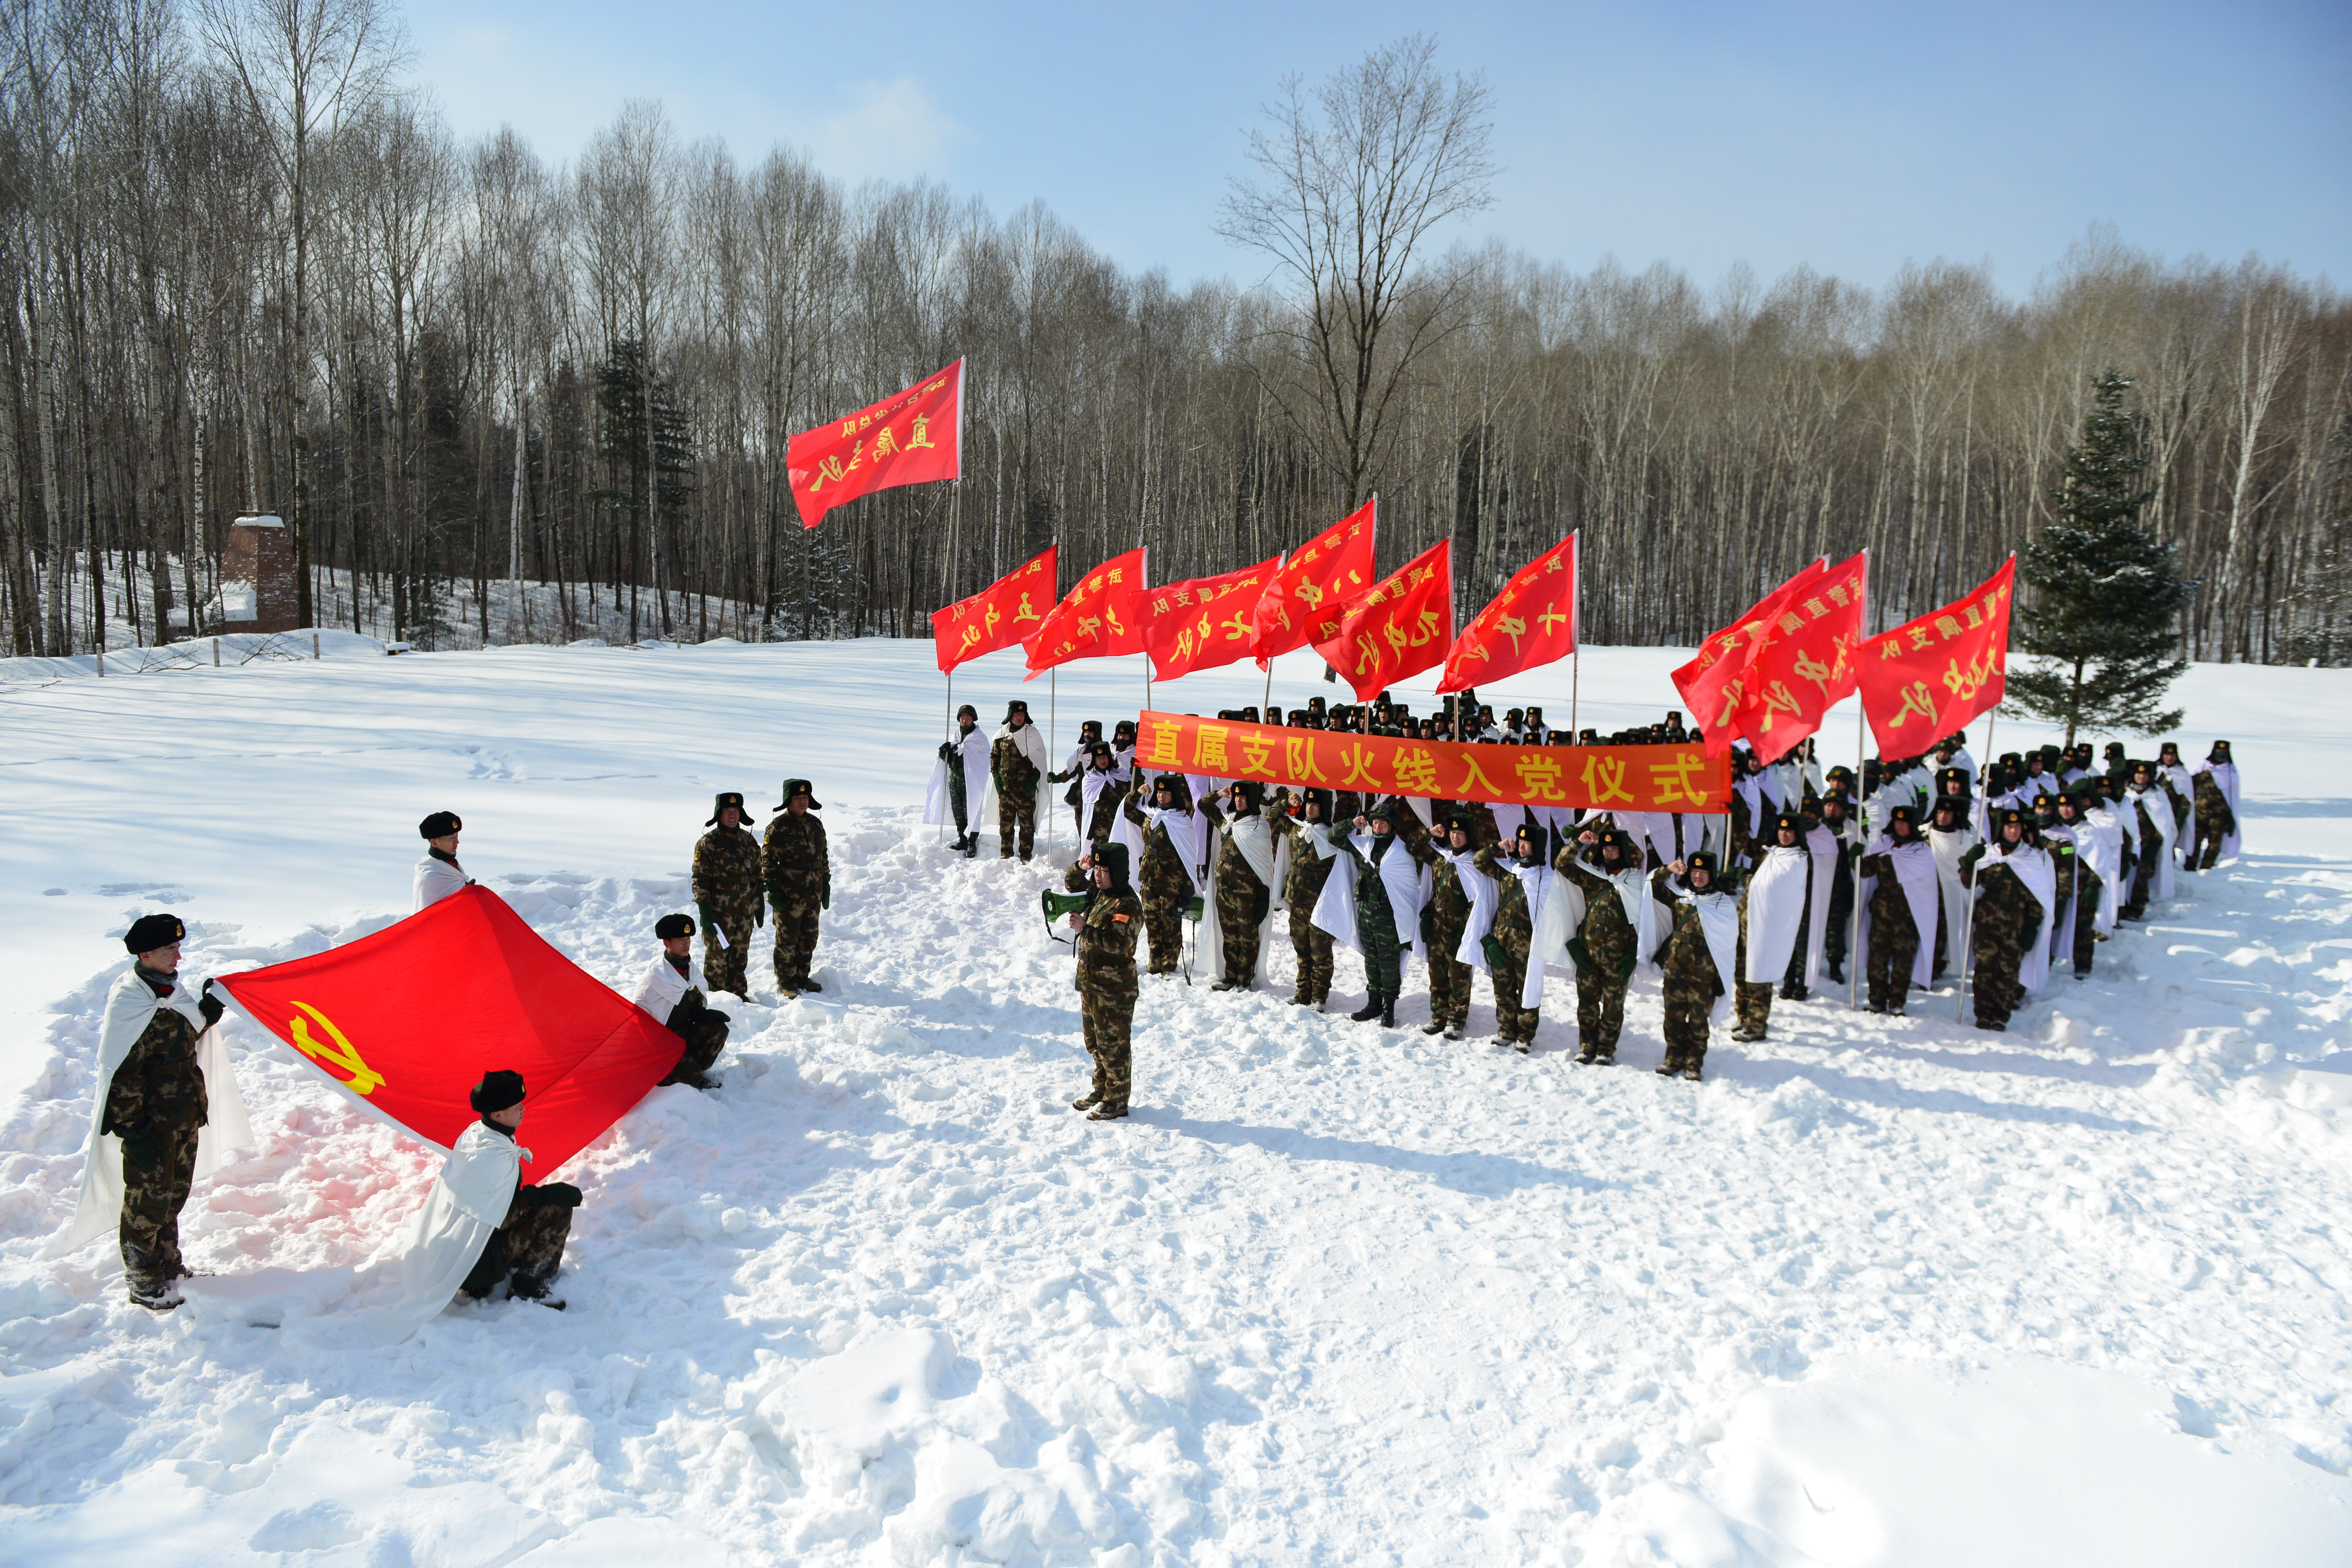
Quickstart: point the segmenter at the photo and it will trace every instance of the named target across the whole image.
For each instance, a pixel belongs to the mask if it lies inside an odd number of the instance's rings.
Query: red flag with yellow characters
[[[1360,701],[1368,700],[1391,684],[1443,663],[1453,639],[1452,584],[1449,539],[1444,540],[1409,562],[1348,606],[1333,636],[1316,644],[1317,651],[1349,682]]]
[[[1056,587],[1056,545],[1049,548],[980,593],[932,613],[937,660],[942,673],[950,673],[965,661],[1024,641],[1039,628],[1053,607]]]
[[[1754,638],[1734,721],[1763,758],[1777,759],[1820,728],[1830,708],[1854,691],[1858,678],[1858,654],[1865,625],[1868,563],[1865,550],[1785,597]]]
[[[1226,665],[1248,656],[1253,634],[1252,613],[1282,563],[1278,556],[1234,572],[1161,584],[1146,590],[1141,638],[1158,680],[1172,680],[1189,673]]]
[[[1577,533],[1572,534],[1521,569],[1489,605],[1463,629],[1448,655],[1438,691],[1446,694],[1553,662],[1575,653],[1578,640]]]
[[[1253,615],[1252,653],[1262,669],[1276,656],[1335,636],[1345,606],[1369,587],[1376,573],[1373,555],[1378,500],[1377,496],[1285,557],[1281,568],[1268,584]]]
[[[1044,625],[1024,640],[1030,679],[1066,661],[1141,652],[1145,549],[1139,547],[1099,564],[1083,576],[1046,617]]]
[[[468,1092],[488,1069],[518,1070],[525,1080],[525,1117],[518,1138],[534,1155],[523,1167],[525,1183],[544,1182],[634,1107],[676,1064],[685,1045],[680,1037],[553,948],[488,889],[470,886],[379,931],[321,953],[220,978],[240,1012],[280,1040],[359,1108],[446,1152],[475,1118]],[[649,942],[639,964],[659,956]]]
[[[1733,624],[1707,637],[1696,657],[1673,673],[1672,680],[1688,710],[1690,726],[1698,732],[1707,756],[1726,754],[1742,732],[1736,722],[1755,641],[1788,597],[1807,586],[1824,574],[1827,562],[1819,558],[1759,601]]]
[[[814,529],[831,509],[875,491],[902,485],[960,479],[961,394],[964,362],[961,359],[929,378],[839,420],[791,437],[787,452],[788,479],[804,528]]]
[[[1882,757],[1919,755],[2000,703],[2004,694],[2015,562],[2013,556],[1999,572],[1966,596],[1874,638],[1864,645],[1858,658],[1863,703]]]

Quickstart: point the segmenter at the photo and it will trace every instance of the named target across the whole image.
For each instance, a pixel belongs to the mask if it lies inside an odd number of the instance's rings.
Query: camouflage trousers
[[[1473,966],[1454,960],[1466,926],[1467,910],[1464,909],[1461,919],[1451,920],[1433,912],[1426,927],[1431,1016],[1433,1022],[1458,1026],[1465,1024],[1472,996]]]
[[[773,961],[775,976],[780,989],[794,988],[797,983],[807,979],[819,935],[821,892],[814,887],[788,887],[772,897],[772,914],[774,925]]]
[[[1703,1064],[1708,1045],[1712,1010],[1720,984],[1678,975],[1670,970],[1663,984],[1663,1033],[1665,1044],[1664,1067],[1677,1070],[1699,1068]]]
[[[1394,996],[1402,992],[1402,947],[1398,939],[1391,908],[1384,894],[1376,900],[1360,898],[1356,915],[1369,990],[1372,994]]]
[[[1521,933],[1498,930],[1495,934],[1499,954],[1489,952],[1490,977],[1494,991],[1498,1038],[1506,1042],[1532,1046],[1539,1021],[1539,1007],[1522,1007],[1520,1002],[1528,963],[1528,937]]]
[[[1895,918],[1880,918],[1874,912],[1864,978],[1871,1008],[1882,1011],[1901,1011],[1906,1005],[1920,942],[1918,931],[1906,913]]]
[[[178,1220],[193,1183],[201,1121],[157,1119],[121,1130],[125,1196],[118,1232],[127,1282],[133,1297],[158,1294],[185,1271],[179,1245]]]
[[[2025,989],[2020,978],[2024,946],[2032,941],[2032,930],[2019,931],[2013,922],[1980,917],[1971,940],[1975,967],[1971,984],[1976,1021],[1980,1027],[2004,1026],[2025,997]]]
[[[2183,862],[2185,868],[2202,870],[2213,868],[2220,856],[2222,843],[2234,825],[2225,799],[2200,791],[2191,806],[2189,844]]]
[[[574,1211],[564,1207],[550,1205],[510,1211],[505,1223],[494,1231],[460,1289],[477,1299],[487,1295],[502,1280],[512,1279],[544,1288],[558,1273]]]
[[[748,957],[760,906],[756,900],[722,902],[707,906],[708,920],[703,931],[703,966],[714,991],[727,992],[748,999]],[[719,939],[722,932],[726,942],[722,947]]]
[[[1020,858],[1025,862],[1033,857],[1035,836],[1035,790],[1034,785],[999,793],[1000,858],[1011,858],[1015,852],[1016,840]]]
[[[1181,968],[1183,953],[1183,910],[1186,900],[1181,894],[1172,899],[1157,897],[1147,891],[1142,898],[1145,927],[1150,954],[1148,973],[1175,973]]]
[[[1081,996],[1081,1016],[1085,1046],[1094,1063],[1092,1090],[1106,1110],[1123,1110],[1129,1107],[1131,1090],[1131,1025],[1138,994],[1129,985],[1097,986],[1086,990]]]
[[[664,1084],[677,1083],[708,1072],[723,1049],[729,1037],[730,1018],[726,1014],[706,1008],[691,1017],[681,1016],[675,1008],[668,1026],[680,1037],[684,1046],[677,1064],[660,1082]]]
[[[2160,843],[2142,853],[2137,861],[2125,899],[2119,910],[2120,919],[2137,921],[2143,919],[2152,895],[2162,848]]]
[[[2104,881],[2085,865],[2077,865],[2074,910],[2074,928],[2071,935],[2071,956],[2076,976],[2086,976],[2092,972],[2096,943],[2096,920]]]
[[[1215,889],[1224,974],[1228,980],[1245,986],[1255,979],[1261,947],[1261,931],[1271,903],[1263,889],[1250,887],[1238,888],[1220,877]]]
[[[1589,965],[1577,978],[1580,1047],[1599,1058],[1613,1059],[1622,1028],[1627,982],[1601,973],[1598,965]]]
[[[1735,984],[1734,1005],[1736,1025],[1740,1032],[1761,1037],[1768,1032],[1774,988],[1771,983],[1750,983],[1741,980]]]
[[[1289,916],[1291,941],[1299,973],[1295,997],[1313,1005],[1328,1000],[1334,970],[1334,938],[1311,923],[1310,912],[1293,908]]]

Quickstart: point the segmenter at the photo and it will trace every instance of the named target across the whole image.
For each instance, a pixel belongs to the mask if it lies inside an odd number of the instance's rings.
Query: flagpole
[[[1057,687],[1058,668],[1057,665],[1049,674],[1049,732],[1048,764],[1057,749]],[[1046,794],[1048,804],[1048,866],[1053,865],[1055,849],[1058,811],[1052,804],[1053,796],[1049,789]]]
[[[1971,888],[1971,895],[1964,907],[1959,959],[1959,979],[1956,1006],[1956,1021],[1965,1023],[1972,977],[1969,963],[1972,953],[1970,936],[1977,894],[1980,888]],[[1997,707],[1987,711],[1988,725],[1985,743],[1989,756],[1991,752]],[[1990,838],[1989,834],[1983,840],[1989,857]],[[1984,860],[1981,857],[1978,863],[1980,877]],[[1986,816],[1986,826],[1991,827],[1989,811]]]
[[[1849,1008],[1858,1005],[1860,974],[1859,929],[1864,910],[1858,858],[1849,878],[1854,889],[1847,953],[1849,964]],[[1857,755],[1853,784],[1858,794],[1863,791],[1866,765],[1867,738],[1867,715],[1858,678],[1854,696],[1857,703]],[[1856,644],[1856,657],[1860,658],[1862,647],[1868,642],[1868,605],[1865,601]],[[1864,800],[1859,798],[1851,803],[1853,813],[1861,813]],[[1864,848],[1868,847],[1865,825]],[[1908,990],[1907,974],[1902,982]]]
[[[1576,643],[1571,654],[1571,722],[1570,728],[1570,744],[1579,743],[1580,732],[1578,727],[1578,700],[1580,679],[1581,622],[1580,616],[1580,528],[1571,534],[1572,616]]]
[[[946,699],[946,738],[951,742],[954,737],[954,727],[952,692],[952,669],[946,673],[947,694]],[[938,842],[944,843],[944,816],[939,826]],[[957,759],[949,765],[961,768],[961,759],[960,752]]]

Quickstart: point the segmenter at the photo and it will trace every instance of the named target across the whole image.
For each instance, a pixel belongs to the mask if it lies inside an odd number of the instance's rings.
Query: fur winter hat
[[[1109,872],[1114,893],[1129,891],[1129,849],[1125,845],[1114,842],[1105,842],[1093,848],[1092,857],[1097,865]]]
[[[693,918],[681,912],[673,912],[657,921],[655,931],[656,938],[664,941],[684,937],[690,937],[696,934],[697,925]]]
[[[738,810],[741,820],[749,821],[751,814],[745,805],[745,797],[739,792],[724,792],[716,795],[712,816],[706,823],[705,826],[713,826],[718,825],[722,813],[730,806]]]
[[[822,810],[821,804],[814,796],[812,781],[804,778],[790,778],[784,781],[782,788],[782,800],[777,810],[782,811],[788,808],[793,799],[797,795],[807,795],[810,811]]]
[[[1676,880],[1679,886],[1691,890],[1714,890],[1718,874],[1717,858],[1712,851],[1700,850],[1685,858],[1685,871]],[[1694,879],[1702,870],[1707,877],[1706,889],[1695,889]]]
[[[462,822],[456,813],[438,811],[425,816],[419,824],[420,837],[426,840],[460,833],[462,829]]]
[[[135,955],[156,950],[184,940],[185,933],[184,925],[177,917],[167,913],[154,913],[140,917],[133,922],[123,940],[128,952]]]
[[[469,1093],[469,1102],[476,1113],[485,1115],[508,1109],[522,1102],[525,1097],[524,1079],[519,1072],[504,1069],[488,1070]]]
[[[970,717],[976,724],[979,718],[978,710],[972,705],[968,703],[958,707],[955,717],[960,721]]]

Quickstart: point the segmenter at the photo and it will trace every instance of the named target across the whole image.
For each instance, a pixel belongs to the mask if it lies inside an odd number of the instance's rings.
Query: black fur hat
[[[746,806],[744,797],[740,792],[723,792],[716,795],[712,816],[706,823],[706,826],[717,826],[721,813],[730,806],[738,810],[743,820],[750,820],[751,814]]]
[[[691,937],[696,934],[697,925],[694,918],[681,912],[675,912],[658,919],[655,930],[656,938],[665,941],[683,937]]]
[[[428,840],[437,837],[457,834],[462,832],[462,821],[456,814],[446,811],[437,811],[427,816],[419,824],[420,837]]]
[[[485,1115],[520,1104],[525,1097],[525,1081],[520,1073],[506,1069],[488,1070],[469,1093],[469,1103],[477,1113]]]
[[[1110,872],[1113,891],[1129,890],[1129,850],[1125,845],[1108,841],[1095,847],[1091,853],[1097,865]]]
[[[776,810],[781,811],[787,809],[792,800],[798,795],[804,795],[808,796],[809,810],[822,810],[821,805],[814,795],[812,781],[804,778],[788,778],[783,782],[782,801]]]
[[[135,920],[123,939],[127,952],[135,955],[164,947],[184,939],[185,926],[177,917],[167,913],[152,913]]]

